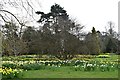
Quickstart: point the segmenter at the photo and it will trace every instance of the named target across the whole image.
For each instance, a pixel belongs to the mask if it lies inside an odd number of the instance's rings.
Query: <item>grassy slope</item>
[[[69,69],[71,68],[66,67],[62,67],[60,68],[59,68],[53,71],[54,70],[46,70],[48,69],[44,70],[33,70],[25,72],[23,72],[23,76],[24,74],[23,78],[117,78],[118,76],[118,71],[103,72],[97,71],[90,72],[76,71]]]

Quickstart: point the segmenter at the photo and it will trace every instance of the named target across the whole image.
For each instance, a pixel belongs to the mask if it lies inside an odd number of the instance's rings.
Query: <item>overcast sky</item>
[[[116,32],[118,29],[118,4],[119,0],[43,0],[39,1],[41,2],[41,7],[40,9],[45,12],[46,12],[46,13],[50,11],[50,6],[54,4],[55,3],[60,4],[63,8],[64,6],[65,11],[66,9],[67,11],[71,18],[72,16],[73,20],[74,18],[80,23],[83,25],[85,25],[85,30],[89,31],[91,30],[93,26],[97,29],[95,30],[105,31],[105,26],[107,26],[107,22],[109,21],[113,21],[115,24],[116,29],[115,27]]]
[[[71,18],[76,19],[77,22],[85,26],[84,31],[91,31],[92,27],[94,27],[97,29],[95,30],[105,31],[105,26],[107,26],[107,22],[110,21],[114,22],[115,24],[115,30],[118,31],[118,3],[120,0],[28,0],[30,2],[32,2],[32,6],[34,7],[34,12],[33,12],[35,16],[36,16],[38,16],[34,18],[37,20],[33,20],[34,22],[28,24],[31,25],[35,25],[38,23],[36,22],[39,18],[39,15],[36,15],[35,12],[36,11],[42,11],[46,13],[48,13],[50,11],[50,7],[55,4],[55,3],[60,4],[61,7],[65,7],[64,8],[70,16]],[[17,13],[21,16],[25,13],[21,13],[19,9],[18,11],[18,8],[13,7],[9,8],[11,7],[9,6],[5,3],[2,4],[6,5],[6,10],[10,11],[11,12],[16,14]],[[0,2],[8,2],[9,4],[9,0],[0,0]],[[20,4],[19,2],[22,1],[26,1],[26,0],[15,0],[16,2]],[[30,20],[32,19],[29,19],[31,17],[29,16],[28,16],[28,20]],[[11,2],[13,1],[11,0],[10,0]],[[22,19],[24,18],[23,16]]]

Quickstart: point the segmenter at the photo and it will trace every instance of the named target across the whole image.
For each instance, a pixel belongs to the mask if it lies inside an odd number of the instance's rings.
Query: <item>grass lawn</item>
[[[104,72],[98,71],[91,71],[89,72],[85,71],[87,72],[83,71],[78,71],[72,70],[68,67],[62,67],[55,69],[51,69],[37,70],[32,70],[23,72],[23,78],[118,78],[118,71],[111,71],[107,72],[109,71]]]
[[[28,70],[27,68],[28,71],[23,71],[22,74],[23,74],[22,78],[118,78],[118,72],[117,68],[115,69],[110,68],[110,71],[101,72],[98,67],[96,70],[92,71],[84,71],[83,68],[80,68],[80,69],[76,71],[75,66],[63,66],[59,67],[47,65],[47,66],[44,67],[44,65],[42,69],[41,67],[40,70],[31,70],[30,71],[28,66]],[[75,60],[84,60],[93,61],[104,62],[102,63],[107,62],[116,62],[113,64],[116,64],[119,59],[118,60],[119,56],[117,55],[113,55],[111,54],[109,58],[104,58],[92,57],[94,58],[81,57],[82,56],[84,55],[80,55],[80,57],[78,55],[77,59],[76,57]],[[19,65],[19,60],[20,60],[23,58],[17,57],[13,57],[9,60],[14,60],[14,58],[16,58],[15,60],[19,59],[18,62]],[[34,69],[35,66],[35,68],[39,66],[36,65],[28,65],[29,66],[31,67],[32,66],[32,69]],[[4,60],[9,61],[8,58],[9,57],[4,57]],[[31,61],[31,59],[34,61],[34,57],[33,56],[30,60],[27,61]],[[26,66],[28,63],[25,63]],[[22,57],[24,58],[22,59],[25,59],[26,59],[26,58]],[[28,59],[29,59],[28,57],[27,60]],[[25,68],[24,70],[26,70]]]

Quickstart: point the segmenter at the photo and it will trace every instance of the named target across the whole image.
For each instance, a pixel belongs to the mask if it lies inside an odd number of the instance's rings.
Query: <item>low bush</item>
[[[17,64],[9,63],[6,63],[2,64],[3,67],[10,68],[14,69],[17,68]]]
[[[37,63],[29,63],[31,64],[26,64],[20,65],[20,68],[26,70],[35,70],[44,69],[44,65]]]

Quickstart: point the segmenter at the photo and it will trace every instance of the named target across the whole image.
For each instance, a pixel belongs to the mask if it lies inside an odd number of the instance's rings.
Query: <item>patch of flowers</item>
[[[83,58],[79,59],[75,58],[77,59],[67,60],[47,60],[49,59],[44,60],[40,58],[38,59],[40,60],[36,59],[36,56],[23,56],[21,57],[15,57],[13,60],[13,57],[12,57],[8,59],[6,58],[8,57],[3,58],[6,59],[2,61],[2,68],[0,68],[0,73],[1,73],[3,78],[22,78],[22,73],[23,71],[34,70],[50,70],[54,71],[59,70],[62,68],[66,67],[67,65],[67,68],[70,68],[70,70],[75,71],[81,71],[85,72],[98,71],[104,72],[109,71],[115,71],[119,69],[120,69],[120,64],[118,59],[114,60],[108,60],[108,58],[102,59],[99,58],[95,59]]]
[[[33,70],[48,69],[59,68],[65,66],[70,66],[70,69],[72,66],[73,70],[78,71],[96,71],[96,70],[104,72],[105,71],[114,71],[120,68],[120,65],[116,62],[101,61],[91,60],[85,60],[81,59],[83,60],[69,60],[59,61],[61,60],[57,61],[33,61],[35,60],[27,61],[3,61],[2,67],[3,66],[8,68],[17,69],[29,70]]]
[[[15,69],[3,67],[4,68],[0,68],[0,73],[2,74],[2,78],[10,78],[8,79],[13,78],[18,78],[22,75],[20,75],[23,70],[21,69]]]
[[[95,70],[104,72],[107,71],[114,71],[119,69],[120,64],[112,62],[105,62],[91,61],[88,62],[84,61],[75,61],[78,62],[74,64],[76,65],[72,68],[75,68],[75,71],[80,71],[78,70],[83,71],[97,71]]]

